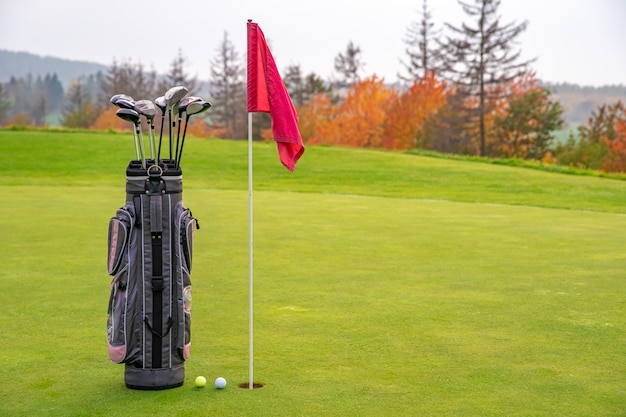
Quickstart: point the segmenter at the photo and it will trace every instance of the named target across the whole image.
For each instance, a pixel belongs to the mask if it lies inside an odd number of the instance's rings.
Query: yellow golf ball
[[[206,386],[206,378],[203,376],[198,376],[195,380],[195,386],[199,388],[202,388]]]

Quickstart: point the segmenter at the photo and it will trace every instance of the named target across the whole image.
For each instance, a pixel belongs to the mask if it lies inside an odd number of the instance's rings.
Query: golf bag
[[[131,161],[126,171],[126,202],[110,221],[108,232],[108,273],[113,276],[108,308],[107,327],[108,352],[112,362],[125,364],[124,382],[128,388],[146,390],[158,390],[181,386],[184,382],[184,364],[190,352],[191,298],[191,273],[194,230],[198,225],[190,210],[182,204],[182,171],[173,164],[167,162],[144,169],[138,161]]]

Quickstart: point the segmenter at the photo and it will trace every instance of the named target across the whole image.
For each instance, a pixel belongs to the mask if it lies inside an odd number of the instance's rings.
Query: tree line
[[[526,29],[529,22],[503,22],[498,13],[500,0],[457,1],[468,19],[460,26],[449,24],[437,25],[427,3],[423,0],[417,19],[409,24],[404,40],[406,56],[397,75],[402,82],[390,85],[376,75],[363,75],[365,64],[360,47],[351,41],[334,59],[336,78],[326,81],[314,73],[305,74],[299,65],[288,66],[283,72],[283,80],[300,115],[300,129],[305,143],[378,148],[401,150],[419,148],[451,153],[532,159],[611,171],[626,171],[626,110],[621,102],[604,105],[593,111],[586,124],[578,126],[578,134],[559,144],[553,133],[563,127],[563,107],[536,77],[532,68],[533,60],[522,60],[516,40]],[[0,125],[29,121],[37,126],[44,123],[46,113],[62,105],[62,124],[69,127],[108,129],[125,129],[125,123],[117,118],[107,99],[120,91],[136,98],[155,98],[174,85],[186,85],[193,95],[199,88],[198,80],[185,73],[186,59],[180,50],[163,78],[132,61],[114,62],[106,72],[75,80],[64,93],[54,74],[42,78],[14,79],[0,86]],[[243,140],[247,134],[245,60],[225,33],[210,62],[209,100],[213,102],[213,108],[206,117],[194,120],[189,129],[190,134]],[[255,138],[269,137],[269,118],[264,114],[254,114]]]

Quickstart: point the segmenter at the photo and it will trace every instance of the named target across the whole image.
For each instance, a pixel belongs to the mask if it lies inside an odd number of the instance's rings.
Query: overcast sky
[[[349,40],[361,49],[365,68],[364,75],[377,74],[389,82],[394,82],[401,67],[398,60],[406,58],[404,38],[411,22],[418,20],[423,0],[316,0],[312,1],[262,0],[179,0],[175,1],[121,0],[92,1],[86,0],[0,0],[0,48],[76,60],[84,60],[110,65],[114,60],[140,62],[148,69],[166,72],[180,49],[189,62],[188,72],[203,80],[209,79],[210,64],[226,32],[243,59],[246,48],[246,22],[248,18],[257,22],[266,35],[280,71],[290,65],[299,64],[305,73],[314,72],[325,79],[334,75],[334,57],[345,50]],[[500,11],[502,23],[529,21],[528,29],[519,38],[523,58],[538,58],[533,66],[542,80],[553,82],[568,82],[586,85],[626,84],[626,0],[502,0]],[[428,4],[436,24],[471,22],[456,0],[430,0]]]

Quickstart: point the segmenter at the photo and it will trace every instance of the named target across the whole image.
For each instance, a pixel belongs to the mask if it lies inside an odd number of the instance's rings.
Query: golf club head
[[[135,102],[131,100],[123,99],[125,98],[120,98],[114,103],[113,104],[121,108],[134,110],[135,104]]]
[[[116,115],[123,120],[130,122],[134,124],[138,124],[139,122],[139,113],[136,111],[132,109],[126,108],[119,108],[121,109],[117,110]]]
[[[167,105],[164,96],[160,96],[154,100],[154,104],[160,109],[162,113],[165,113]]]
[[[179,151],[177,145],[176,160],[176,167],[179,168],[185,141],[186,133],[189,120],[191,115],[197,114],[207,110],[211,107],[211,103],[201,99],[187,103],[185,108],[186,114],[186,120],[185,127],[183,135],[182,143]]]
[[[202,98],[194,96],[189,96],[191,97],[186,97],[181,100],[178,107],[178,111],[179,115],[186,111],[188,105],[195,102],[204,101]]]
[[[139,114],[144,116],[150,120],[154,119],[156,113],[156,109],[155,105],[152,101],[148,100],[140,100],[135,103],[134,110],[138,112]]]
[[[132,102],[134,99],[132,97],[125,94],[116,94],[110,98],[110,102],[115,105],[118,100],[121,99],[127,100]]]
[[[171,88],[165,93],[164,98],[167,106],[170,107],[184,98],[188,91],[187,87],[181,86],[176,86]]]
[[[183,86],[175,86],[170,89],[166,92],[164,96],[166,104],[166,109],[169,110],[170,127],[169,132],[169,159],[171,160],[175,157],[174,154],[173,130],[175,127],[176,121],[175,117],[178,111],[178,107],[180,100],[182,100],[189,90]]]
[[[203,112],[209,109],[212,105],[211,103],[204,100],[200,100],[202,101],[193,102],[189,104],[186,108],[186,112],[188,116],[189,116]]]

